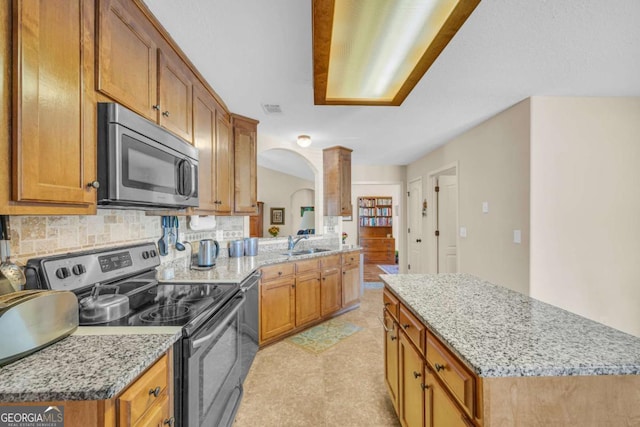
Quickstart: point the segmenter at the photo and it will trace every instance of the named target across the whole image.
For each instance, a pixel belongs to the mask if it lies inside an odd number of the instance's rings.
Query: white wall
[[[407,168],[407,182],[422,176],[423,198],[427,198],[428,206],[434,206],[428,176],[439,169],[458,162],[459,225],[467,228],[467,238],[458,238],[458,254],[460,270],[526,294],[529,290],[529,143],[530,139],[529,124],[530,101],[525,100],[484,122],[411,164]],[[422,246],[424,259],[423,266],[431,265],[429,257],[434,256],[427,249],[434,246],[434,231],[431,227],[430,215],[423,218]],[[522,231],[522,244],[513,244],[513,232],[516,228]],[[481,208],[484,201],[489,202],[489,214],[483,214]]]
[[[640,98],[565,98],[533,97],[531,105],[532,116],[531,167],[531,296],[640,337]]]
[[[258,167],[258,200],[264,202],[264,207],[263,228],[265,237],[270,237],[267,230],[272,226],[271,222],[270,209],[276,207],[285,208],[285,225],[277,225],[280,229],[279,236],[285,236],[297,233],[300,222],[300,206],[314,206],[315,191],[313,182],[262,167]]]

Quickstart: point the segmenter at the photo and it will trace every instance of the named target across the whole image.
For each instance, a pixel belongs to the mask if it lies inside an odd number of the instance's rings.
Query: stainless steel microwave
[[[198,206],[198,149],[152,122],[116,103],[98,103],[98,204],[102,208],[159,209],[180,209]]]

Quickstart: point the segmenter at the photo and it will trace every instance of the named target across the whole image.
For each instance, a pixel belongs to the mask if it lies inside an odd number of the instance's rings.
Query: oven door
[[[226,304],[224,308],[192,336],[183,340],[183,354],[182,427],[231,426],[242,396],[241,373],[241,350],[240,317],[246,298],[244,294],[239,294]]]

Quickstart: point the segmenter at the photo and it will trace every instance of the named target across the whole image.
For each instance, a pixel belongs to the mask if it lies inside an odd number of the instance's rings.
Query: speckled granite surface
[[[181,330],[174,333],[166,333],[131,335],[72,335],[36,353],[18,361],[0,368],[0,402],[54,401],[61,400],[95,400],[110,399],[120,392],[159,357],[170,348],[181,335]]]
[[[235,283],[240,283],[254,271],[265,265],[289,262],[347,252],[355,251],[359,251],[361,247],[347,247],[349,248],[339,249],[309,254],[294,256],[285,255],[287,249],[282,249],[277,252],[265,252],[253,257],[226,258],[218,259],[215,267],[209,270],[202,271],[198,270],[190,269],[187,261],[185,260],[179,263],[174,263],[170,266],[159,268],[158,277],[159,281],[184,282],[209,282],[214,283],[218,282]]]
[[[380,275],[382,279],[406,305],[472,369],[481,377],[595,375],[615,375],[640,374],[640,339],[604,325],[467,274],[443,274],[439,275]]]

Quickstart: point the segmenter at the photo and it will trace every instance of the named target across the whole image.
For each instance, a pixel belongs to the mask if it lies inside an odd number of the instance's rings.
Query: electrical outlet
[[[466,227],[460,227],[459,232],[460,237],[466,238],[467,236],[467,231]]]
[[[489,203],[487,202],[483,202],[482,205],[482,212],[486,214],[487,213],[489,212]]]
[[[223,234],[223,230],[216,230],[215,237],[216,240],[223,240],[224,235]]]

